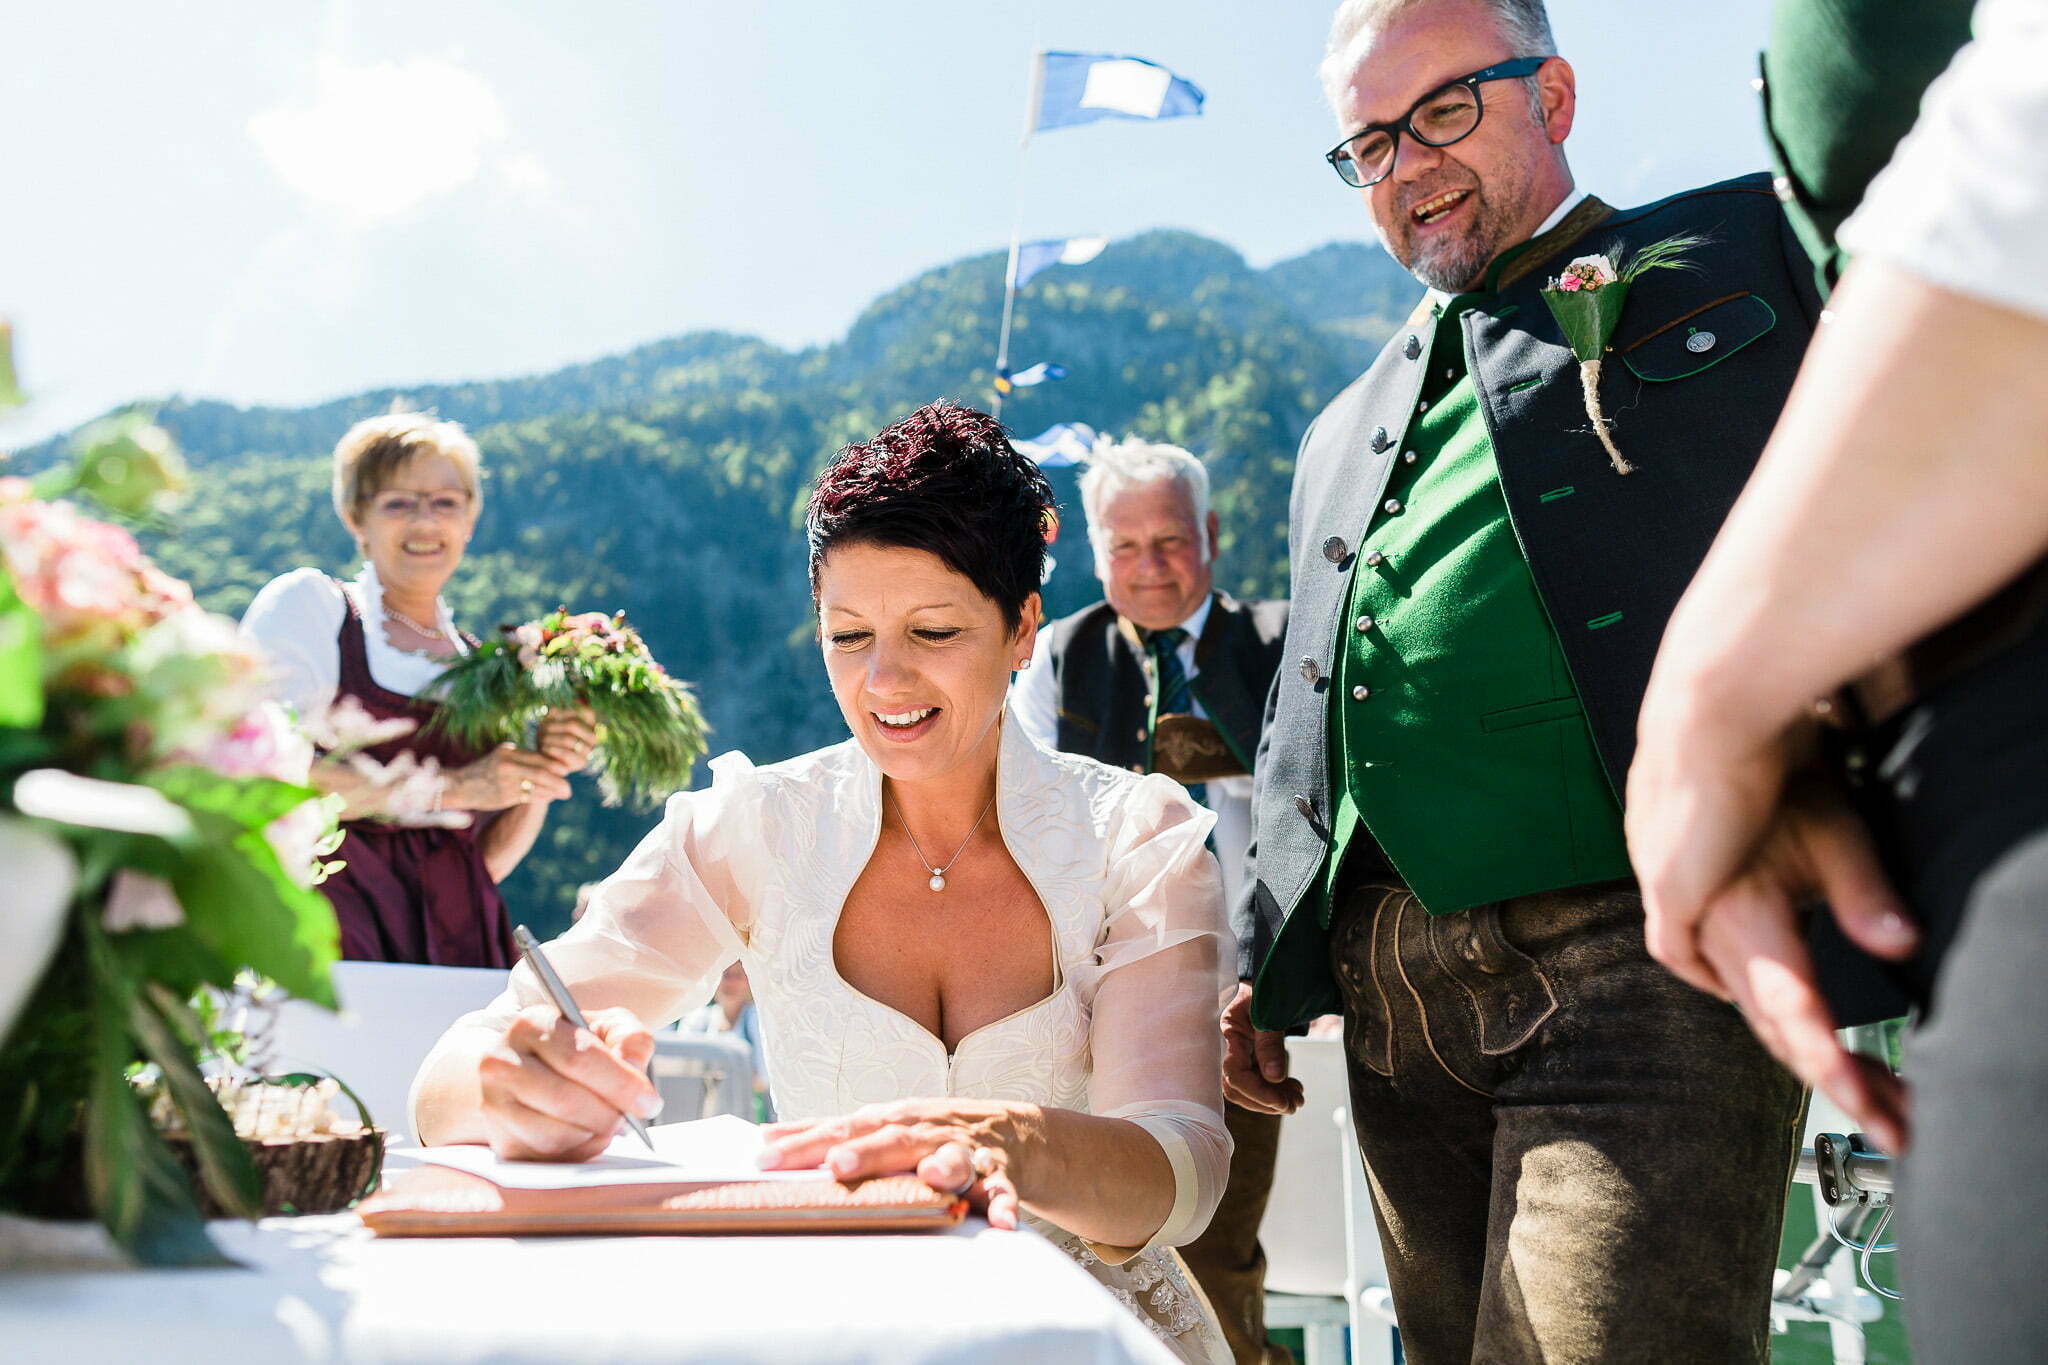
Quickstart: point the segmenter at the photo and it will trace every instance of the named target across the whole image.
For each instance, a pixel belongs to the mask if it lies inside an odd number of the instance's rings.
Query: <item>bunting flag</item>
[[[1020,290],[1037,274],[1054,265],[1081,265],[1093,260],[1104,250],[1108,240],[1099,236],[1036,241],[1022,244],[1018,247],[1011,288]]]
[[[1045,52],[1041,54],[1031,131],[1038,132],[1086,123],[1111,116],[1153,120],[1200,114],[1205,97],[1202,89],[1159,64],[1139,58],[1107,54]]]
[[[1048,381],[1064,379],[1068,372],[1066,367],[1050,362],[1041,362],[1009,376],[1010,382],[1014,388],[1033,387]]]
[[[1095,430],[1086,424],[1075,422],[1054,425],[1030,440],[1012,440],[1013,448],[1044,468],[1066,467],[1086,463],[1100,439]]]
[[[1041,362],[1024,370],[1013,373],[1005,369],[999,369],[992,384],[998,393],[1007,396],[1015,389],[1033,387],[1050,380],[1058,380],[1067,377],[1066,367],[1050,362]]]

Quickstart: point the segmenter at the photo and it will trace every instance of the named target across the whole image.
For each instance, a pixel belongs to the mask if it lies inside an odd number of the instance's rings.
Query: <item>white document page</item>
[[[601,1156],[579,1163],[500,1160],[488,1147],[473,1145],[427,1147],[392,1154],[472,1172],[510,1189],[572,1189],[631,1184],[726,1183],[745,1181],[808,1181],[834,1178],[823,1168],[763,1171],[756,1163],[766,1144],[760,1128],[734,1115],[722,1115],[710,1119],[653,1126],[649,1130],[656,1150],[652,1151],[629,1131],[622,1133]]]

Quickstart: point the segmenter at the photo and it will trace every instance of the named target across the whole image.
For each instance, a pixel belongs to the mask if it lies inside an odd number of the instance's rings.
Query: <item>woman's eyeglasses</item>
[[[1390,123],[1370,124],[1349,136],[1324,156],[1346,185],[1364,189],[1386,179],[1395,164],[1400,134],[1404,132],[1421,144],[1433,147],[1446,147],[1470,135],[1481,123],[1483,107],[1479,86],[1487,81],[1526,77],[1536,72],[1549,57],[1516,58],[1460,77],[1423,96],[1399,119]]]
[[[370,500],[370,507],[380,517],[395,520],[408,520],[423,513],[434,520],[451,520],[461,517],[468,511],[471,499],[467,492],[386,490],[373,495]]]

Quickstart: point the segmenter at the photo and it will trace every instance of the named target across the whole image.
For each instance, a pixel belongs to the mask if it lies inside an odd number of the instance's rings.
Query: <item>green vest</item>
[[[1437,303],[1418,417],[1355,555],[1330,699],[1332,850],[1324,867],[1322,920],[1327,926],[1330,895],[1349,844],[1366,829],[1428,912],[1442,914],[1508,898],[1630,875],[1619,806],[1603,770],[1575,685],[1521,549],[1502,493],[1490,438],[1467,369],[1460,315],[1490,303],[1493,295],[1474,292]]]

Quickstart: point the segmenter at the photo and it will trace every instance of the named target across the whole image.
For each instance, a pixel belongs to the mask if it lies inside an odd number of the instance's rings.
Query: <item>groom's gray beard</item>
[[[1427,287],[1449,294],[1463,293],[1482,272],[1494,254],[1484,245],[1468,238],[1459,242],[1443,244],[1441,249],[1419,257],[1407,265],[1408,273]]]
[[[1473,287],[1495,256],[1509,244],[1498,241],[1506,233],[1492,198],[1482,189],[1475,188],[1472,197],[1475,220],[1472,231],[1457,239],[1431,243],[1411,259],[1402,263],[1409,274],[1426,286],[1450,294],[1462,293]]]

